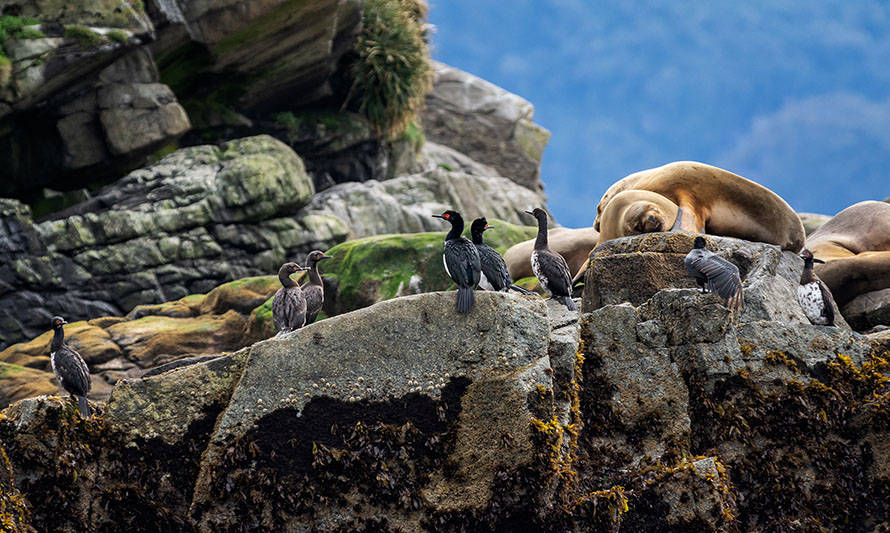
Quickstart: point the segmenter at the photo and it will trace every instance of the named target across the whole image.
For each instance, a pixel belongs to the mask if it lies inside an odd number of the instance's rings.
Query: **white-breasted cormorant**
[[[542,209],[536,208],[532,211],[525,211],[536,218],[538,226],[538,231],[531,257],[532,270],[542,286],[551,293],[552,298],[562,303],[571,311],[578,310],[571,296],[572,289],[571,276],[566,261],[560,254],[549,250],[547,238],[547,213]]]
[[[297,263],[289,262],[282,265],[279,271],[278,276],[282,286],[274,295],[272,307],[273,315],[273,322],[280,335],[294,330],[303,327],[306,319],[307,303],[300,287],[290,276],[295,273],[304,270],[308,270],[308,267],[300,267]]]
[[[446,271],[458,286],[456,308],[458,313],[464,314],[469,312],[472,308],[474,303],[474,287],[480,282],[481,268],[479,254],[471,241],[461,236],[464,228],[464,223],[460,214],[452,210],[448,210],[440,215],[431,215],[437,218],[441,218],[451,223],[451,229],[446,237],[444,246],[443,259]]]
[[[324,300],[324,294],[323,281],[318,270],[318,262],[324,259],[328,259],[334,257],[325,254],[320,251],[316,250],[309,253],[306,260],[308,271],[308,275],[309,281],[301,287],[307,305],[306,318],[306,325],[313,323],[323,306]]]
[[[706,242],[703,237],[699,236],[694,239],[693,249],[684,257],[684,264],[688,273],[695,278],[698,285],[702,288],[702,292],[709,290],[717,294],[726,304],[731,309],[736,310],[744,307],[744,301],[740,276],[738,268],[730,262],[705,249]]]
[[[63,389],[68,392],[77,403],[78,409],[82,418],[89,418],[91,411],[86,395],[91,390],[91,379],[87,365],[79,353],[65,343],[63,326],[68,323],[61,317],[57,316],[52,319],[52,327],[54,334],[51,344],[51,364],[53,372]]]
[[[481,272],[480,287],[491,290],[500,291],[511,289],[526,294],[532,294],[532,292],[513,284],[505,261],[497,251],[484,243],[483,238],[483,232],[494,227],[488,225],[485,216],[474,220],[471,226],[471,233],[472,241],[475,246],[480,257]]]
[[[834,299],[827,285],[813,273],[813,262],[824,263],[824,261],[814,258],[811,251],[805,248],[800,254],[804,261],[804,267],[798,288],[798,299],[800,306],[811,323],[815,325],[834,325]]]

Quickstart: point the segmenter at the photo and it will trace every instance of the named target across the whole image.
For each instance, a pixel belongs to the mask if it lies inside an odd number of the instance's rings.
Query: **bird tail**
[[[571,311],[576,311],[577,308],[574,302],[570,296],[562,296],[557,298],[560,302],[564,305]]]
[[[739,288],[735,294],[729,298],[727,303],[729,308],[735,311],[739,311],[744,309],[744,300],[742,288]]]
[[[474,291],[472,287],[458,287],[456,307],[458,313],[465,314],[470,312],[474,304]]]
[[[82,418],[86,419],[90,417],[91,411],[88,400],[85,396],[78,396],[77,399],[78,405],[78,409]]]
[[[523,294],[527,295],[536,294],[532,291],[530,291],[514,284],[510,284],[508,288]]]

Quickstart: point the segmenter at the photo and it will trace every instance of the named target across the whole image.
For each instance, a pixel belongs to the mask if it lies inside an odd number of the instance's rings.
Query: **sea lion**
[[[606,208],[598,219],[600,232],[598,244],[615,238],[646,233],[668,231],[674,228],[678,218],[679,207],[662,195],[650,191],[640,190],[627,190],[614,195]]]
[[[568,265],[570,272],[575,273],[586,261],[591,251],[599,240],[599,233],[591,227],[574,229],[568,228],[551,228],[548,233],[548,245],[551,250],[558,253],[564,257]],[[530,261],[531,254],[533,250],[535,239],[531,239],[517,244],[508,249],[503,256],[507,264],[510,275],[513,280],[534,276]]]
[[[607,190],[598,204],[594,228],[599,230],[603,211],[617,194],[627,190],[644,190],[662,195],[679,207],[680,213],[677,230],[726,236],[779,245],[783,249],[798,252],[802,249],[805,238],[803,226],[795,211],[780,197],[768,189],[752,181],[717,167],[698,162],[682,161],[634,173],[618,181]]]
[[[890,204],[877,201],[862,201],[844,209],[810,235],[805,244],[812,254],[826,263],[814,266],[816,273],[830,288],[837,304],[841,307],[863,293],[890,288]]]
[[[805,239],[804,228],[795,211],[780,197],[768,189],[752,181],[720,168],[698,162],[680,161],[631,174],[612,185],[598,203],[594,229],[599,231],[604,220],[604,213],[615,198],[623,192],[633,190],[650,191],[650,202],[659,195],[665,198],[660,205],[674,204],[679,211],[671,230],[727,236],[778,245],[783,249],[798,252],[802,249]],[[619,225],[617,232],[610,232],[609,239],[626,236]],[[577,283],[586,269],[586,261],[572,281]],[[602,232],[598,245],[606,241]],[[627,211],[618,210],[614,216],[620,220],[619,213]]]

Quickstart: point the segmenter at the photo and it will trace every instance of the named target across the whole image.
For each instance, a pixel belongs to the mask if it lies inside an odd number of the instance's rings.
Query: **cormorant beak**
[[[826,262],[820,259],[813,258],[813,262],[818,263],[824,263]]]
[[[534,216],[534,213],[531,211],[523,211],[526,213],[530,215]]]
[[[308,266],[301,266],[303,267],[299,267],[298,271],[307,271],[312,270],[312,268]]]
[[[445,219],[446,218],[442,215],[437,214],[433,214],[432,217],[443,219]]]
[[[486,225],[483,229],[483,231],[494,228],[495,227],[487,224]]]
[[[319,260],[323,259],[327,259],[334,258],[334,256],[326,255],[322,255],[319,259]]]

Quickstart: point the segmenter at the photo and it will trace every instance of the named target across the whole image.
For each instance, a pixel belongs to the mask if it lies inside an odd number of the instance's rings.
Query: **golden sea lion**
[[[890,288],[890,204],[876,201],[863,201],[846,208],[810,235],[806,242],[807,247],[815,257],[826,262],[815,267],[816,273],[829,287],[838,305],[842,306],[863,293]]]
[[[697,233],[705,233],[779,245],[782,249],[799,252],[804,245],[805,235],[803,225],[794,210],[780,197],[768,189],[752,181],[717,167],[697,162],[681,161],[631,174],[612,185],[598,203],[594,228],[600,231],[604,212],[617,195],[630,190],[648,191],[661,196],[678,207],[678,215],[671,229]],[[578,281],[586,268],[585,264],[572,281]],[[612,238],[627,236],[619,231]],[[598,245],[606,241],[601,235]]]
[[[616,194],[598,219],[600,232],[598,244],[615,238],[646,233],[668,231],[674,227],[678,213],[678,206],[662,195],[644,190],[627,190]]]
[[[553,228],[548,231],[548,247],[564,257],[571,273],[575,273],[587,259],[590,252],[595,246],[599,238],[599,233],[591,227],[575,229],[567,228]],[[517,244],[508,249],[504,255],[505,261],[512,279],[516,280],[526,277],[534,276],[531,265],[530,259],[535,239],[531,239]]]

